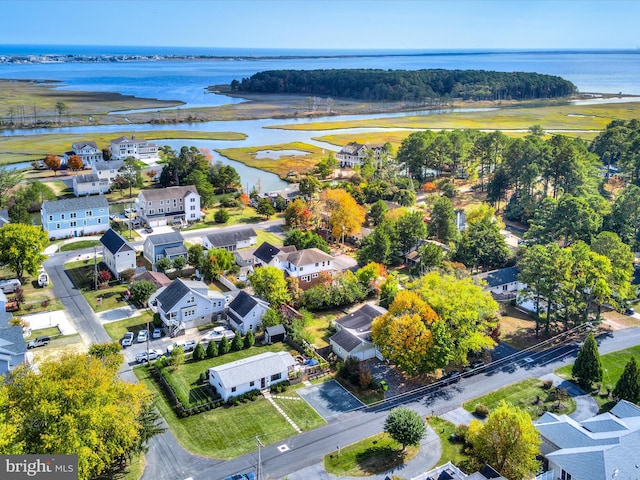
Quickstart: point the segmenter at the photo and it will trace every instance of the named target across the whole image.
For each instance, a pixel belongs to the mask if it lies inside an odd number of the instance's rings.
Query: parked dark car
[[[446,385],[458,382],[461,378],[461,374],[458,370],[453,370],[449,372],[442,376],[441,380],[445,382]]]
[[[627,307],[625,310],[625,314],[631,316],[635,314],[635,309],[632,307]]]
[[[485,363],[482,361],[478,360],[478,361],[471,362],[469,365],[464,367],[463,372],[466,373],[474,374],[479,373],[484,369]]]
[[[42,336],[44,337],[38,337],[35,339],[28,342],[27,347],[29,349],[30,349],[43,346],[47,346],[50,342],[50,337],[46,336]]]

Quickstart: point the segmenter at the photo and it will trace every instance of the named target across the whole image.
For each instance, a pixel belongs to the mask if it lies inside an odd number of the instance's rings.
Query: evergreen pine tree
[[[618,399],[623,399],[637,404],[640,400],[640,375],[635,357],[632,357],[627,363],[624,370],[613,391],[613,396]]]
[[[582,347],[581,347],[572,369],[572,375],[577,381],[580,386],[585,389],[590,389],[593,383],[602,381],[603,371],[596,341],[593,333],[589,333]]]
[[[218,351],[220,355],[221,355],[225,354],[229,352],[231,348],[231,346],[228,340],[224,335],[218,347]]]
[[[207,358],[213,358],[217,356],[218,356],[218,347],[215,341],[210,341],[206,349],[205,353]]]
[[[194,350],[192,357],[194,361],[199,361],[205,358],[205,352],[204,348],[200,342],[198,342]]]
[[[241,335],[240,331],[236,331],[235,335],[231,343],[231,350],[234,351],[238,351],[242,349],[244,345],[243,339]]]
[[[255,338],[254,334],[252,330],[249,330],[244,338],[244,348],[247,349],[252,347],[255,343]]]

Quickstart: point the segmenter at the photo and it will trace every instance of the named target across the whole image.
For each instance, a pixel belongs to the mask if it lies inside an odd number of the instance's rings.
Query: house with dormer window
[[[183,256],[186,260],[188,257],[188,251],[184,244],[184,237],[178,232],[171,232],[169,233],[150,235],[146,238],[143,247],[143,257],[148,260],[154,268],[158,260],[162,258],[168,258],[171,260],[178,256]]]
[[[113,160],[125,160],[130,157],[139,160],[154,160],[158,159],[158,148],[156,144],[147,141],[143,139],[137,138],[133,134],[131,138],[124,136],[115,139],[110,142],[110,148]]]
[[[119,279],[122,272],[126,270],[135,270],[136,266],[136,249],[130,244],[120,235],[111,228],[99,239],[103,246],[103,262],[113,274],[116,279]]]
[[[305,290],[318,283],[322,280],[320,273],[325,272],[332,275],[335,271],[333,263],[333,257],[317,248],[310,248],[289,253],[282,259],[281,264],[285,274],[298,280],[298,285],[301,289]]]
[[[261,323],[262,318],[270,306],[267,302],[257,297],[250,295],[244,291],[240,291],[234,300],[228,305],[227,317],[230,324],[235,330],[239,331],[244,336],[250,330],[254,332]]]
[[[103,156],[102,152],[94,141],[86,141],[84,142],[74,142],[72,145],[72,150],[64,154],[63,162],[66,163],[71,155],[77,155],[82,161],[85,166],[91,166],[92,164],[103,160]]]
[[[336,158],[342,168],[348,167],[352,168],[358,166],[362,166],[370,150],[378,165],[387,153],[382,145],[361,144],[356,142],[351,142],[346,145],[336,154]]]
[[[189,185],[146,190],[141,191],[136,200],[136,207],[138,212],[138,216],[142,222],[153,227],[177,224],[183,224],[196,222],[201,220],[202,216],[200,201],[200,197],[195,186]]]
[[[109,205],[107,199],[102,195],[42,202],[41,211],[41,221],[43,229],[48,232],[49,239],[58,239],[105,233],[109,228]]]

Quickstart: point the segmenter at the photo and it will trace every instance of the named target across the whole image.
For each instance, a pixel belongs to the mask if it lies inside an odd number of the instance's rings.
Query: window
[[[177,205],[177,200],[175,199],[173,199],[173,206],[176,207]]]
[[[250,384],[251,387],[255,385],[255,382],[253,381],[251,381]]]
[[[71,221],[70,223],[70,227],[75,227],[77,226],[77,222],[75,221]]]
[[[152,206],[152,202],[148,201],[150,202],[147,202],[147,206],[150,207]]]
[[[191,205],[190,208],[191,211],[194,211],[196,209],[195,206],[196,205]]]
[[[231,391],[234,392],[236,392],[236,387],[232,387]]]
[[[164,200],[160,200],[159,204],[162,205],[164,204]]]
[[[310,281],[310,277],[307,275],[303,276],[301,278],[302,281],[308,282]]]
[[[572,478],[571,474],[568,473],[564,470],[562,470],[561,475],[561,480],[571,480]]]
[[[330,265],[330,261],[327,261],[327,266]]]
[[[149,215],[154,215],[155,213],[155,209],[150,209],[149,211]]]
[[[102,222],[102,218],[100,218],[96,219],[99,221],[96,223],[101,224]]]
[[[196,214],[192,213],[190,214],[190,218],[194,219],[196,218]]]
[[[194,296],[190,296],[187,301],[187,303],[193,303],[195,302],[195,298]]]
[[[506,291],[508,287],[507,285],[503,285],[502,288],[503,291]]]
[[[282,374],[280,373],[278,373],[271,376],[271,381],[275,381],[280,379],[282,378]]]
[[[191,197],[190,200],[191,203],[195,203],[195,198],[193,197]]]
[[[65,219],[65,215],[63,212],[61,215],[61,220],[64,220]]]
[[[300,267],[299,270],[301,273],[303,271],[303,267]]]
[[[60,229],[61,227],[62,226],[58,223],[57,225],[56,223],[56,229]]]
[[[319,264],[317,261],[315,264],[315,267],[318,267],[319,265]]]
[[[49,215],[49,221],[52,221],[53,220],[53,216],[51,215]]]
[[[163,214],[164,212],[164,208],[159,208],[158,211],[159,214]]]
[[[323,261],[322,264],[323,268],[325,265],[325,261]]]
[[[75,212],[71,212],[70,214],[70,218],[74,219],[75,218],[77,217],[77,213]]]
[[[318,278],[318,273],[314,273],[313,275],[312,273],[312,278]]]

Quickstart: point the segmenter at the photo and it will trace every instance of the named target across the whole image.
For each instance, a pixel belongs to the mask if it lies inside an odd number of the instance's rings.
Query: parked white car
[[[148,330],[144,329],[138,332],[137,338],[137,342],[140,343],[146,342],[148,338]]]
[[[157,349],[153,349],[149,351],[149,352],[147,357],[147,352],[143,352],[136,355],[135,359],[136,359],[137,363],[142,363],[155,360],[163,356],[163,352],[161,350]]]
[[[131,332],[126,332],[122,340],[122,346],[124,347],[131,346],[133,343],[134,338],[134,334]]]
[[[167,349],[167,353],[170,354],[173,350],[175,347],[179,346],[183,348],[183,352],[185,353],[190,352],[194,350],[197,344],[197,340],[186,340],[188,341],[180,342],[176,342],[173,344],[168,346]]]

